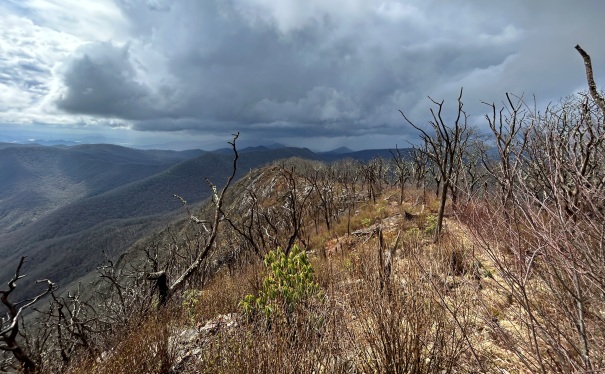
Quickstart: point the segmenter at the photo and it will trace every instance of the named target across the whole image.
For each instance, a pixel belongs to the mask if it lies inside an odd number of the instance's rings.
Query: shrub
[[[426,221],[425,228],[424,230],[427,235],[434,235],[435,232],[437,228],[437,223],[438,221],[437,216],[431,215],[430,215],[426,217]]]
[[[183,300],[181,305],[184,312],[189,323],[193,325],[195,322],[197,315],[197,311],[200,301],[201,296],[202,296],[200,291],[195,289],[189,289],[184,292],[183,296]]]
[[[276,251],[271,251],[265,256],[264,263],[266,270],[262,283],[262,288],[257,296],[248,294],[240,304],[248,318],[250,319],[261,313],[269,320],[276,316],[281,316],[288,319],[298,306],[306,307],[310,305],[311,301],[321,299],[321,293],[320,288],[313,278],[314,271],[305,251],[295,245],[287,255],[279,246]]]

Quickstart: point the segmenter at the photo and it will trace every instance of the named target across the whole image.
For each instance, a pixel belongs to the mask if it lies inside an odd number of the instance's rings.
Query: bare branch
[[[586,72],[587,82],[589,87],[589,91],[591,95],[601,110],[601,111],[605,112],[605,100],[598,92],[596,84],[594,80],[591,59],[589,55],[578,45],[576,45],[575,48],[579,53],[582,57],[584,61]]]
[[[23,301],[21,307],[16,306],[21,303],[15,303],[9,300],[9,297],[16,288],[16,282],[25,276],[20,274],[23,265],[25,261],[25,257],[21,257],[14,276],[8,283],[8,290],[0,290],[0,300],[8,310],[6,319],[3,318],[0,325],[0,339],[4,344],[0,345],[0,349],[12,352],[14,356],[21,364],[25,373],[36,372],[36,364],[26,351],[23,348],[17,339],[19,332],[19,322],[23,312],[25,310],[36,303],[43,297],[52,292],[55,287],[53,283],[48,280],[42,280],[35,283],[47,283],[48,287],[45,291],[30,299]]]
[[[236,147],[236,141],[239,136],[239,132],[233,135],[233,141],[228,143],[232,146],[234,154],[232,172],[222,190],[218,193],[214,185],[210,184],[213,190],[213,201],[215,205],[215,212],[211,232],[207,241],[202,251],[198,255],[194,262],[181,274],[169,288],[168,298],[169,297],[188,280],[190,276],[196,272],[208,255],[215,242],[218,232],[219,223],[222,217],[222,207],[225,194],[235,176],[237,169],[237,161],[239,157]]]

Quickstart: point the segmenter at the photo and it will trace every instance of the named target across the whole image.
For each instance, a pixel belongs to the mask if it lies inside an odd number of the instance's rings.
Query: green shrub
[[[194,324],[197,316],[197,309],[200,301],[201,295],[201,291],[194,289],[189,289],[184,292],[182,304],[182,308],[186,315],[186,317],[189,323]]]
[[[266,270],[262,284],[262,288],[258,296],[248,294],[240,304],[248,318],[252,318],[262,313],[268,319],[279,316],[288,318],[298,306],[306,307],[315,299],[321,298],[320,286],[313,280],[314,271],[305,251],[295,245],[287,255],[279,246],[276,251],[271,251],[265,256],[264,263]]]
[[[437,216],[434,215],[430,215],[426,217],[425,229],[424,230],[427,235],[434,235],[435,232],[437,228],[437,220],[438,222]]]

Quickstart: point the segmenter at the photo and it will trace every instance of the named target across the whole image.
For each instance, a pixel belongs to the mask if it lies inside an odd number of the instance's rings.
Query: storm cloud
[[[127,47],[117,47],[110,43],[86,44],[77,51],[77,56],[71,58],[64,68],[62,78],[66,88],[63,94],[57,99],[56,103],[59,108],[72,113],[131,119],[153,118],[152,106],[146,100],[150,98],[149,89],[135,80],[136,73],[129,58],[129,52]]]
[[[82,42],[56,58],[53,64],[22,65],[12,64],[13,87],[19,82],[22,91],[39,93],[27,97],[37,116],[60,116],[65,123],[72,115],[80,123],[88,118],[98,123],[126,123],[133,132],[179,132],[190,135],[213,136],[239,131],[260,142],[279,141],[322,148],[345,145],[355,148],[390,147],[413,139],[415,133],[405,126],[397,110],[401,109],[420,124],[427,120],[428,96],[452,102],[464,86],[465,108],[479,119],[485,108],[480,101],[500,102],[506,92],[536,96],[540,103],[555,101],[585,87],[583,65],[572,47],[579,42],[594,57],[597,82],[605,80],[605,51],[600,40],[605,31],[601,18],[605,11],[605,3],[598,1],[515,1],[491,3],[473,1],[275,0],[207,0],[153,1],[119,0],[100,4],[94,9],[78,8],[80,20],[66,21],[55,1],[37,0],[18,8],[8,7],[18,18],[30,20],[36,27],[57,30]],[[40,80],[31,80],[32,88],[22,87],[30,75],[17,73],[43,68]],[[82,19],[101,29],[97,39]],[[42,9],[53,9],[54,13],[43,16]]]

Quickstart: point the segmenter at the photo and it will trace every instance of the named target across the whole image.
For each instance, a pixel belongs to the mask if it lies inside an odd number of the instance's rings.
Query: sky
[[[445,101],[446,114],[455,111],[458,92],[464,87],[464,107],[472,124],[485,129],[486,102],[501,104],[507,92],[536,100],[540,107],[586,88],[584,64],[573,47],[579,43],[592,57],[597,85],[605,86],[605,21],[605,0],[519,0],[497,1],[473,0],[43,0],[0,0],[0,141],[54,139],[115,143],[132,146],[159,145],[163,147],[212,149],[225,146],[232,133],[239,131],[241,144],[254,145],[276,143],[324,151],[342,146],[357,149],[404,147],[418,140],[418,132],[404,122],[399,110],[422,127],[430,118],[431,98]]]

